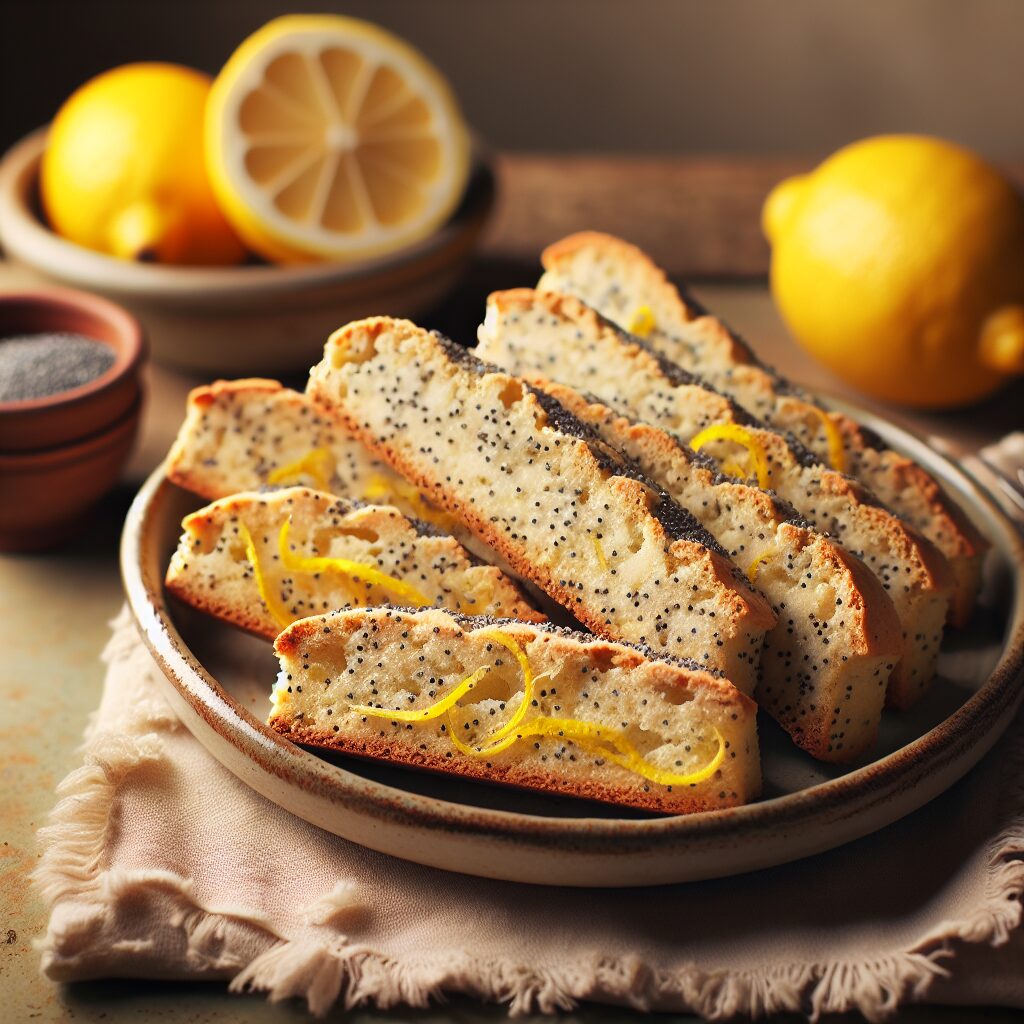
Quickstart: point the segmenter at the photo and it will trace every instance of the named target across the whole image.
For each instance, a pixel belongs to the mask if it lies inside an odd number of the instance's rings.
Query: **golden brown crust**
[[[526,769],[517,763],[490,764],[452,752],[452,757],[442,757],[427,751],[415,750],[386,742],[349,738],[324,730],[306,727],[295,721],[275,719],[269,723],[275,731],[296,743],[332,750],[370,760],[396,764],[444,775],[456,775],[482,782],[495,783],[521,789],[586,799],[619,806],[625,805],[661,814],[685,814],[740,805],[756,798],[757,792],[744,799],[738,794],[728,791],[715,800],[671,793],[666,795],[654,786],[647,795],[602,784],[596,780],[572,780]]]

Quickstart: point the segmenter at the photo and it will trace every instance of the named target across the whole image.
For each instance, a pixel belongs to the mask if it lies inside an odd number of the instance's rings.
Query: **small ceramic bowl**
[[[46,548],[65,540],[84,520],[85,513],[115,484],[130,452],[138,427],[142,402],[140,372],[145,350],[141,327],[130,314],[102,298],[65,289],[0,294],[0,339],[14,335],[66,332],[85,335],[112,348],[115,361],[104,373],[76,388],[33,399],[0,402],[0,550],[10,551]]]
[[[121,261],[68,242],[50,230],[41,216],[38,201],[39,167],[45,144],[45,129],[16,144],[0,162],[0,243],[9,255],[39,278],[99,293],[126,307],[144,324],[154,360],[204,374],[271,375],[304,372],[319,359],[325,339],[336,328],[353,319],[379,314],[416,318],[436,305],[457,283],[472,256],[495,200],[495,177],[487,161],[478,153],[464,199],[449,221],[428,238],[389,256],[362,263],[277,266],[256,263],[234,267],[176,267]]]
[[[69,538],[87,522],[87,513],[115,484],[131,451],[138,427],[142,403],[140,398],[122,417],[105,429],[82,440],[47,449],[0,454],[0,550],[9,552],[39,550],[56,546]]]
[[[30,292],[0,293],[0,339],[14,335],[51,332],[80,334],[104,343],[114,350],[115,357],[113,365],[101,375],[76,388],[34,399],[0,402],[0,453],[24,452],[52,448],[96,434],[123,418],[140,400],[140,371],[144,349],[141,329],[137,321],[124,310],[105,300],[88,294],[61,289],[50,289]]]

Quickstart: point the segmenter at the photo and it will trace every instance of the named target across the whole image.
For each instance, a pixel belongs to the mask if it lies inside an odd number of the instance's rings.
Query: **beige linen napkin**
[[[420,1005],[455,990],[508,1003],[512,1013],[569,1008],[578,1000],[596,1000],[645,1009],[691,1009],[713,1018],[788,1009],[815,1015],[854,1007],[879,1020],[902,1000],[980,1001],[1024,1006],[1024,944],[1006,943],[1022,914],[1018,897],[1024,886],[1024,723],[1019,722],[973,774],[923,811],[865,840],[797,864],[731,879],[650,890],[560,890],[479,880],[405,863],[358,847],[307,824],[255,794],[213,759],[178,721],[157,690],[156,668],[123,610],[104,656],[109,667],[102,702],[87,732],[84,765],[65,778],[50,824],[40,832],[45,851],[35,879],[53,908],[42,947],[44,971],[56,981],[117,977],[229,979],[232,990],[263,989],[274,999],[301,996],[318,1015],[334,1004]],[[972,946],[1003,946],[1007,954],[972,955]]]

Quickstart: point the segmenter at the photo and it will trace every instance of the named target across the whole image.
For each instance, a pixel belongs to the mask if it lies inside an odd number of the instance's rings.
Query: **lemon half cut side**
[[[370,23],[348,17],[291,15],[275,19],[253,34],[236,50],[214,82],[206,115],[207,155],[210,176],[217,198],[236,231],[258,253],[277,262],[358,261],[389,253],[426,237],[450,216],[464,193],[470,166],[469,136],[460,110],[444,78],[419,52],[396,36]]]

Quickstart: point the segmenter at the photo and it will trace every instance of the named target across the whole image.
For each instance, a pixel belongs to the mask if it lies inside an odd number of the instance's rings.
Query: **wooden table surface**
[[[39,855],[34,834],[54,802],[54,787],[79,761],[75,751],[88,715],[97,704],[103,676],[98,657],[122,595],[115,553],[123,514],[139,482],[160,461],[177,429],[188,388],[202,381],[159,367],[148,367],[148,397],[139,444],[120,487],[104,501],[89,529],[64,549],[37,555],[0,555],[0,685],[8,706],[0,726],[2,777],[0,856],[0,984],[2,1021],[268,1021],[306,1019],[299,1004],[272,1007],[261,998],[229,996],[220,985],[109,981],[58,987],[41,977],[33,941],[45,930],[44,906],[25,881]],[[675,273],[686,272],[705,279],[693,289],[699,299],[750,338],[765,359],[805,384],[841,395],[849,393],[831,376],[802,357],[778,320],[763,280],[766,252],[757,232],[757,209],[770,183],[799,166],[795,161],[679,160],[516,156],[501,159],[503,198],[480,258],[457,294],[425,321],[469,341],[489,289],[534,282],[539,248],[568,231],[589,227],[618,231],[655,253]],[[964,413],[926,416],[881,410],[955,451],[971,450],[1022,424],[1023,387],[1017,386],[988,404]],[[460,1000],[438,1010],[354,1013],[347,1020],[437,1022],[501,1020],[504,1010]],[[899,1022],[1019,1021],[1016,1010],[912,1008],[898,1014]],[[588,1007],[568,1019],[594,1022],[626,1019],[623,1011]],[[0,262],[0,291],[17,288],[22,277],[18,267]]]

